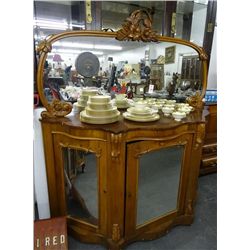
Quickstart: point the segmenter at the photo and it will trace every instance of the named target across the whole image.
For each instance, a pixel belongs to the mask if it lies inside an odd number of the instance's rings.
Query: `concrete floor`
[[[124,249],[129,250],[217,250],[217,174],[211,174],[199,178],[199,194],[197,202],[195,209],[195,218],[194,223],[190,226],[178,226],[174,228],[165,236],[153,241],[137,242],[131,244]],[[68,239],[69,244],[68,245],[69,250],[105,250],[106,248],[102,246],[98,245],[90,244],[85,244],[78,241],[69,236]]]

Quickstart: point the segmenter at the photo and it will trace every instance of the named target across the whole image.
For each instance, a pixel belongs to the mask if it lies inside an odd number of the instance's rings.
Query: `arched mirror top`
[[[201,109],[203,105],[203,99],[205,94],[207,83],[207,56],[203,48],[186,40],[158,35],[151,29],[152,25],[152,20],[149,12],[142,10],[138,10],[133,12],[126,20],[121,30],[116,32],[104,31],[91,31],[87,30],[75,31],[69,31],[49,36],[37,46],[37,52],[39,55],[39,62],[37,76],[38,91],[42,102],[47,111],[42,113],[42,116],[56,117],[65,116],[72,111],[73,103],[78,97],[62,96],[66,92],[65,89],[73,88],[80,89],[87,86],[93,86],[98,87],[110,95],[111,94],[113,85],[127,86],[125,92],[135,87],[134,96],[147,97],[157,97],[171,99],[175,99],[179,102],[187,102],[196,109]],[[143,91],[136,92],[137,86],[143,85]],[[149,91],[149,85],[154,85],[154,91]]]

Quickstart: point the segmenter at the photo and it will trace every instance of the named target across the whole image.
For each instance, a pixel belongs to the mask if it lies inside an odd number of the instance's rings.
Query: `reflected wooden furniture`
[[[164,64],[151,64],[150,66],[151,70],[150,77],[151,82],[157,86],[156,90],[161,90],[164,86]]]
[[[114,124],[100,125],[90,125],[80,122],[78,114],[60,118],[44,117],[41,120],[43,135],[46,164],[50,206],[52,217],[67,216],[68,230],[69,234],[84,242],[103,244],[109,249],[120,249],[133,241],[153,239],[165,234],[172,227],[178,225],[188,225],[192,223],[194,218],[194,207],[196,198],[197,184],[203,139],[205,131],[205,122],[200,111],[191,113],[183,122],[177,122],[170,118],[162,116],[160,120],[154,122],[142,123],[127,121],[122,118]],[[136,218],[138,175],[137,169],[140,157],[149,152],[182,144],[184,148],[182,160],[177,205],[176,209],[139,226],[136,225]],[[79,149],[94,153],[97,158],[98,182],[98,221],[94,224],[68,214],[65,194],[64,165],[62,152],[63,148]]]
[[[200,169],[200,175],[208,174],[217,172],[217,105],[216,103],[213,103],[205,105],[204,109],[203,114],[206,120],[206,126],[204,144],[202,148],[202,157]]]

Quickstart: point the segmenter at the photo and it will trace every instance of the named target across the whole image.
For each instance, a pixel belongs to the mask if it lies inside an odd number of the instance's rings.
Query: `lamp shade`
[[[53,57],[53,61],[56,62],[63,62],[63,61],[60,55],[59,54],[55,54]]]

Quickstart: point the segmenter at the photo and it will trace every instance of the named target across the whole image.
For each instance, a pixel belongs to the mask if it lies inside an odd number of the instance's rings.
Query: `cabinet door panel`
[[[184,214],[185,206],[185,198],[188,187],[188,178],[190,167],[190,158],[192,147],[192,134],[185,134],[170,140],[162,140],[158,139],[131,143],[127,145],[127,158],[126,207],[126,218],[125,231],[126,237],[134,237],[138,234],[151,230],[161,224],[173,220],[178,216]]]
[[[64,168],[65,192],[67,207],[67,214],[84,220],[96,225],[98,221],[98,180],[97,175],[98,173],[96,155],[93,153],[82,150],[71,149],[66,147],[62,148],[64,161],[63,160]]]
[[[91,140],[79,137],[78,139],[73,138],[64,134],[54,134],[54,139],[55,170],[57,178],[57,195],[59,203],[59,215],[68,215],[71,219],[80,222],[87,227],[91,226],[100,232],[105,233],[107,220],[106,212],[107,206],[107,200],[106,193],[99,191],[103,190],[107,190],[107,174],[106,145],[104,141],[98,140]]]
[[[138,178],[137,209],[137,226],[142,224],[148,221],[168,213],[177,209],[178,193],[179,187],[179,183],[181,167],[181,163],[183,152],[184,146],[172,146],[172,147],[155,150],[148,153],[142,155],[139,160]]]

